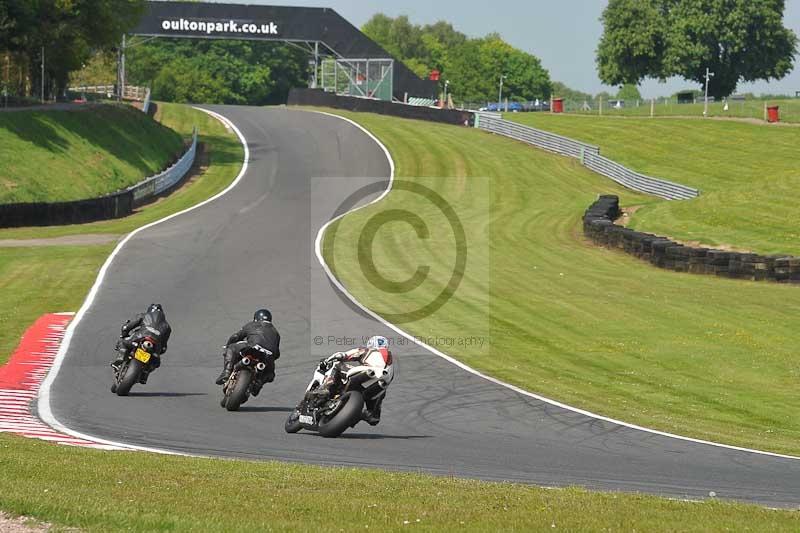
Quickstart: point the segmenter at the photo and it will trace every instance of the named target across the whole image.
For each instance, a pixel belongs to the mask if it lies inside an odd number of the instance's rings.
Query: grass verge
[[[109,453],[65,447],[0,435],[0,507],[11,512],[88,531],[385,531],[408,530],[443,531],[622,530],[653,531],[713,531],[751,528],[766,531],[796,531],[800,525],[800,513],[787,511],[773,511],[746,505],[716,502],[693,503],[667,500],[648,496],[590,492],[580,489],[548,489],[372,470],[159,456],[139,453]],[[243,512],[243,506],[231,502],[252,502],[257,512]]]
[[[130,107],[117,105],[103,105],[75,111],[24,111],[0,113],[0,159],[3,163],[0,169],[0,203],[65,201],[98,197],[132,185],[162,169],[182,148],[181,138],[178,134]]]
[[[795,163],[797,146],[800,142],[800,128],[784,128],[729,121],[672,119],[624,119],[566,116],[534,113],[518,114],[505,115],[511,120],[598,145],[602,154],[643,173],[699,188],[703,192],[699,198],[689,201],[651,203],[634,214],[631,226],[637,229],[712,246],[726,246],[768,254],[775,253],[800,255],[800,234],[796,222],[798,215],[797,191],[800,187],[800,174]]]
[[[439,311],[402,326],[420,337],[462,338],[465,332],[489,332],[490,346],[445,346],[443,350],[472,366],[520,387],[605,415],[670,432],[725,443],[800,455],[800,394],[796,391],[800,372],[795,349],[800,337],[793,323],[800,310],[799,287],[729,280],[663,271],[624,254],[591,246],[580,235],[580,216],[598,192],[620,194],[623,204],[654,204],[658,201],[636,195],[581,167],[577,161],[554,156],[514,141],[475,130],[362,114],[341,113],[363,124],[386,144],[396,161],[397,175],[433,188],[454,208],[464,224],[468,250],[475,250],[457,292]],[[385,316],[414,309],[434,299],[452,273],[452,236],[421,238],[410,224],[398,224],[379,231],[373,249],[378,272],[393,280],[408,280],[419,265],[430,265],[429,280],[410,292],[386,294],[362,274],[359,240],[370,217],[399,208],[420,215],[434,235],[442,226],[430,204],[414,195],[393,192],[382,202],[343,218],[337,228],[335,265],[337,275],[361,302]],[[330,260],[330,244],[327,232],[324,251]],[[488,209],[475,206],[488,197]],[[431,180],[423,176],[446,176]]]

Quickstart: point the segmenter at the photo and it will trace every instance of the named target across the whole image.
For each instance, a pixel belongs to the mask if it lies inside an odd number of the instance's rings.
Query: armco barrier
[[[665,237],[636,231],[614,224],[620,213],[618,197],[613,195],[603,195],[587,209],[583,217],[584,235],[595,243],[609,248],[618,249],[649,262],[655,266],[675,271],[714,275],[738,279],[757,280],[765,280],[788,283],[800,283],[800,258],[791,256],[775,255],[764,256],[752,253],[735,252],[699,247],[686,246]]]
[[[191,145],[184,155],[172,166],[166,170],[135,185],[127,190],[98,198],[65,202],[0,204],[0,227],[44,226],[77,224],[124,217],[131,214],[133,210],[158,195],[177,185],[193,165],[197,149],[197,130],[195,129]]]
[[[195,128],[193,134],[192,142],[189,148],[181,158],[172,166],[158,174],[147,179],[127,189],[133,194],[133,207],[136,208],[150,200],[151,198],[160,194],[176,185],[187,173],[194,163],[197,149],[197,129]]]
[[[473,113],[469,111],[454,110],[431,108],[359,97],[342,96],[316,89],[292,88],[289,93],[287,104],[291,106],[320,106],[359,112],[366,112],[412,119],[423,120],[458,125],[473,125]]]
[[[691,199],[699,196],[699,191],[693,188],[638,173],[627,168],[622,165],[600,155],[599,147],[555,134],[499,118],[495,115],[477,112],[474,123],[476,127],[489,132],[509,137],[555,153],[579,159],[586,167],[613,180],[630,189],[671,200]]]

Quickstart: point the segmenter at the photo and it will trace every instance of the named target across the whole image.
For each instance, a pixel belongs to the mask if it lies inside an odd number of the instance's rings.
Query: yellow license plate
[[[147,352],[140,348],[136,350],[134,357],[137,360],[145,364],[149,362],[151,358],[151,355]]]

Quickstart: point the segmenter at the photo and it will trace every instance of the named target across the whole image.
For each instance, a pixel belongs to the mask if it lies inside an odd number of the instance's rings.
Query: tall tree
[[[785,0],[611,0],[602,16],[604,31],[597,52],[598,71],[602,81],[610,85],[637,84],[644,78],[664,79],[676,75],[703,84],[707,67],[715,74],[709,81],[709,93],[718,98],[732,94],[740,81],[780,79],[791,71],[798,40],[794,32],[783,25]]]

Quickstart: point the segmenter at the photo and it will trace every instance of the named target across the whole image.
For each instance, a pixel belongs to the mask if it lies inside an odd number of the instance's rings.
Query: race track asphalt
[[[139,233],[125,246],[110,267],[96,299],[77,328],[62,367],[51,389],[51,407],[56,419],[75,431],[110,440],[201,455],[374,467],[555,486],[580,485],[593,489],[639,491],[675,497],[701,498],[710,495],[784,507],[800,506],[800,461],[753,454],[659,436],[588,417],[526,397],[468,373],[416,346],[397,347],[398,375],[389,390],[381,424],[374,428],[361,423],[338,439],[325,439],[311,433],[286,434],[282,428],[287,414],[300,399],[317,360],[338,348],[327,343],[317,347],[314,336],[357,337],[375,334],[398,335],[342,302],[314,256],[313,243],[318,230],[347,196],[361,186],[375,182],[388,183],[389,164],[381,148],[358,128],[338,118],[295,109],[211,106],[236,124],[249,142],[251,166],[239,184],[226,195],[202,207]],[[219,407],[220,391],[212,382],[221,369],[219,346],[260,307],[270,307],[282,336],[282,357],[278,362],[278,379],[234,414]],[[162,368],[151,376],[148,386],[136,386],[130,397],[120,398],[110,394],[111,371],[108,366],[121,323],[153,301],[162,302],[174,331]],[[349,190],[339,181],[313,178],[348,177]]]

